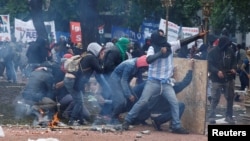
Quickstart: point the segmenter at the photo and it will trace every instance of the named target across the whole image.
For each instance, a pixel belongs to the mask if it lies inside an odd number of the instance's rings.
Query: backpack
[[[85,51],[83,54],[79,55],[75,55],[70,58],[66,59],[63,66],[65,71],[68,72],[77,72],[79,69],[80,66],[81,70],[82,70],[81,64],[80,63],[81,59],[85,57],[86,55],[87,57],[87,53]]]

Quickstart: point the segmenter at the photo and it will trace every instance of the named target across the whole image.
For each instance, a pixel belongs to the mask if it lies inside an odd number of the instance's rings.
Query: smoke
[[[14,101],[15,113],[15,119],[18,120],[22,119],[27,116],[30,115],[31,115],[31,107],[30,105],[26,103],[24,99],[22,99],[21,95],[20,95],[16,97]]]

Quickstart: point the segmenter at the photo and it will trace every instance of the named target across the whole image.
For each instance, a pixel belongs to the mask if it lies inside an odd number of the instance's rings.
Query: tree
[[[236,1],[238,0],[232,0],[233,11],[235,15],[235,21],[240,23],[238,24],[240,25],[238,25],[236,30],[241,31],[239,32],[245,33],[250,32],[250,15],[249,17],[250,9],[250,1],[246,0]]]
[[[197,18],[197,11],[201,9],[201,5],[200,5],[199,1],[195,0],[175,0],[175,1],[172,8],[170,8],[169,19],[171,21],[180,25],[187,26],[185,27],[190,27],[194,26],[193,19],[196,18]],[[198,24],[202,24],[200,20],[198,20],[195,24],[200,25]]]
[[[14,18],[26,19],[26,17],[28,17],[30,15],[29,10],[28,1],[26,0],[1,0],[0,3],[0,14],[9,14],[10,16],[10,22],[12,26],[13,24]]]
[[[250,11],[249,7],[250,5],[250,1],[246,0],[240,0],[242,1],[234,0],[215,0],[215,3],[213,7],[213,12],[211,18],[212,24],[215,31],[215,33],[220,34],[221,31],[223,27],[228,24],[229,26],[230,33],[234,33],[237,31],[241,31],[239,32],[245,33],[250,31],[250,19],[249,15]]]
[[[89,43],[98,41],[97,33],[98,25],[98,21],[100,21],[98,12],[97,12],[96,8],[97,4],[97,0],[79,0],[79,2],[80,10],[79,8],[80,14],[80,19],[82,35],[82,41],[84,49],[86,50],[86,48]]]

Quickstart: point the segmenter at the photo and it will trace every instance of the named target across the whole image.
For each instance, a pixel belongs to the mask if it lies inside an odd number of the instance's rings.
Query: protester
[[[104,51],[104,58],[102,59],[103,67],[104,65],[104,70],[103,74],[99,74],[95,75],[96,78],[102,88],[103,92],[102,90],[101,94],[105,100],[111,100],[111,95],[112,91],[108,83],[109,79],[109,78],[111,74],[115,68],[117,66],[123,61],[129,58],[128,54],[126,53],[128,49],[129,43],[130,45],[130,41],[128,38],[122,37],[117,40],[118,41],[112,40],[112,43],[108,43],[107,46]],[[106,116],[110,116],[112,108],[110,104],[106,103],[105,104],[101,106],[103,107],[100,113],[102,115]],[[112,44],[113,42],[113,46]]]
[[[151,34],[151,42],[152,46],[150,46],[147,52],[147,61],[149,64],[148,74],[148,78],[145,86],[139,101],[137,101],[133,107],[128,113],[123,124],[123,128],[127,131],[129,126],[138,115],[139,113],[148,101],[153,95],[162,94],[164,98],[168,100],[171,106],[172,124],[171,128],[173,133],[184,134],[188,134],[189,132],[181,126],[181,123],[179,117],[179,107],[177,98],[173,89],[172,83],[173,83],[171,78],[173,74],[173,53],[184,44],[190,43],[190,42],[195,40],[205,35],[207,32],[203,32],[197,35],[184,40],[178,40],[173,42],[169,44],[163,35],[164,33],[160,30]],[[162,64],[164,65],[157,65]]]
[[[250,51],[250,50],[247,50],[246,52],[246,56],[247,56],[243,61],[243,63],[242,63],[240,68],[241,70],[239,75],[241,83],[241,89],[239,90],[245,90],[247,87],[249,90],[249,80],[250,76],[249,67]],[[239,102],[240,100],[240,96],[238,93],[235,98],[235,101]]]
[[[115,44],[115,46],[110,47],[105,50],[105,54],[103,62],[104,64],[104,74],[110,76],[110,75],[115,68],[117,66],[123,61],[129,58],[128,57],[126,53],[126,52],[130,43],[129,39],[124,37],[121,37]]]
[[[141,45],[137,42],[136,41],[133,45],[132,51],[131,52],[132,58],[139,57],[146,54],[142,49],[140,46]]]
[[[39,38],[35,41],[33,41],[29,43],[29,46],[27,50],[26,55],[28,59],[28,64],[26,70],[26,76],[29,77],[30,73],[37,67],[39,66],[44,62],[48,60],[49,60],[49,48],[46,47],[47,43],[46,40]]]
[[[212,96],[210,108],[211,109],[209,115],[209,123],[212,124],[216,123],[215,119],[216,115],[216,108],[220,100],[221,93],[221,89],[222,90],[226,99],[227,103],[225,115],[225,121],[231,124],[234,124],[235,122],[233,118],[233,109],[234,95],[235,97],[234,90],[235,82],[234,82],[236,71],[237,66],[236,61],[235,54],[232,48],[232,43],[228,37],[224,35],[222,35],[219,39],[218,46],[213,48],[208,54],[208,70],[210,73],[210,78],[212,82]]]
[[[6,70],[7,81],[11,83],[17,83],[17,78],[16,71],[14,65],[14,59],[17,54],[16,53],[15,48],[15,44],[11,42],[6,42],[5,47],[4,45],[5,50],[3,60],[5,68],[6,66],[5,72]]]
[[[149,100],[148,107],[149,111],[151,114],[151,120],[153,125],[156,130],[160,131],[162,130],[160,126],[164,123],[170,121],[172,118],[171,113],[171,109],[168,101],[161,95],[158,95],[153,97]],[[182,81],[178,82],[175,82],[173,88],[176,94],[177,94],[180,92],[191,83],[193,75],[194,62],[193,58],[191,61],[190,59],[190,67],[188,71]],[[184,112],[185,108],[185,104],[182,102],[178,102],[179,108],[179,116],[181,120],[182,115]],[[171,122],[170,124],[170,129],[171,127]]]
[[[147,38],[146,40],[145,38],[145,42],[142,48],[142,49],[146,55],[148,49],[151,45],[151,43],[150,38]]]
[[[34,121],[39,121],[40,118],[44,116],[44,114],[47,114],[48,118],[51,119],[55,112],[56,108],[56,103],[53,99],[53,82],[54,78],[53,73],[53,65],[55,65],[51,62],[44,62],[38,67],[33,71],[32,71],[28,80],[24,88],[21,93],[21,100],[23,99],[25,103],[31,106],[31,113],[35,115],[35,117]]]
[[[90,114],[84,103],[83,96],[85,83],[86,84],[95,71],[97,73],[102,73],[103,71],[103,66],[99,63],[99,59],[102,59],[104,54],[103,49],[98,43],[93,42],[88,45],[87,50],[88,55],[81,59],[80,64],[80,69],[76,72],[66,72],[64,80],[64,84],[68,91],[72,96],[73,98],[74,106],[69,119],[69,125],[75,125],[84,124],[84,119],[88,121],[90,121]]]
[[[65,59],[72,57],[72,54],[68,53],[63,56],[61,66],[59,63],[56,68],[56,73],[54,76],[54,82],[55,86],[53,91],[54,97],[54,99],[57,103],[57,107],[58,117],[66,119],[69,119],[70,115],[72,111],[73,105],[74,105],[72,96],[70,95],[65,86],[63,82],[65,75],[66,72],[65,71],[63,67],[63,61],[65,61]]]
[[[112,115],[111,117],[114,124],[119,123],[119,115],[122,113],[127,112],[138,99],[138,98],[130,85],[131,80],[142,74],[143,72],[147,70],[148,66],[148,64],[146,61],[146,56],[144,55],[145,56],[138,57],[131,59],[126,60],[119,64],[112,73],[110,77],[110,85],[112,85],[113,92],[112,99],[113,110]]]

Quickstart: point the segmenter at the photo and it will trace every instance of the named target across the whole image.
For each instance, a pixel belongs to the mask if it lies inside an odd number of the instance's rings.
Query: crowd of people
[[[134,124],[147,124],[145,121],[150,118],[155,129],[161,131],[161,124],[170,121],[169,127],[173,133],[182,134],[189,134],[188,130],[182,127],[181,118],[185,108],[185,104],[177,99],[176,95],[192,82],[194,59],[208,60],[209,81],[208,90],[212,90],[208,97],[211,103],[211,110],[209,116],[209,121],[211,124],[215,123],[214,117],[216,112],[216,107],[219,101],[221,93],[224,93],[227,101],[226,121],[230,123],[234,123],[233,117],[234,85],[235,74],[239,72],[240,78],[244,75],[248,76],[241,79],[242,89],[248,86],[247,78],[249,78],[247,56],[243,57],[244,52],[241,52],[241,58],[237,60],[236,54],[240,54],[233,48],[229,37],[222,35],[219,39],[218,44],[214,47],[203,43],[199,47],[195,46],[184,55],[182,50],[186,50],[186,45],[192,42],[200,41],[207,32],[203,31],[191,37],[170,42],[167,42],[162,30],[157,30],[151,34],[151,38],[146,40],[143,48],[137,43],[132,43],[128,38],[124,37],[108,42],[104,45],[95,42],[91,42],[84,51],[81,43],[73,44],[62,38],[58,43],[47,44],[41,38],[26,45],[18,42],[4,43],[0,45],[1,68],[0,75],[4,77],[6,71],[7,80],[11,83],[17,83],[16,71],[20,70],[23,78],[28,79],[25,86],[18,97],[21,104],[29,105],[29,114],[35,115],[36,124],[42,124],[38,122],[45,114],[48,118],[48,121],[52,120],[55,113],[59,113],[60,118],[64,118],[68,121],[67,125],[74,126],[83,125],[87,123],[93,122],[92,116],[84,100],[84,94],[88,92],[88,87],[90,80],[95,79],[99,86],[98,91],[94,91],[102,98],[98,99],[100,109],[98,116],[108,117],[107,124],[122,124],[123,129],[129,130],[129,125]],[[175,82],[174,75],[174,68],[173,59],[177,52],[183,57],[191,56],[189,69],[183,80],[179,82]],[[64,61],[76,55],[84,55],[80,61],[78,71],[69,71],[64,68]],[[125,119],[121,119],[120,115],[127,112]],[[131,81],[135,79],[136,80],[132,86]],[[19,55],[20,59],[14,59]],[[8,47],[8,53],[5,52]]]

